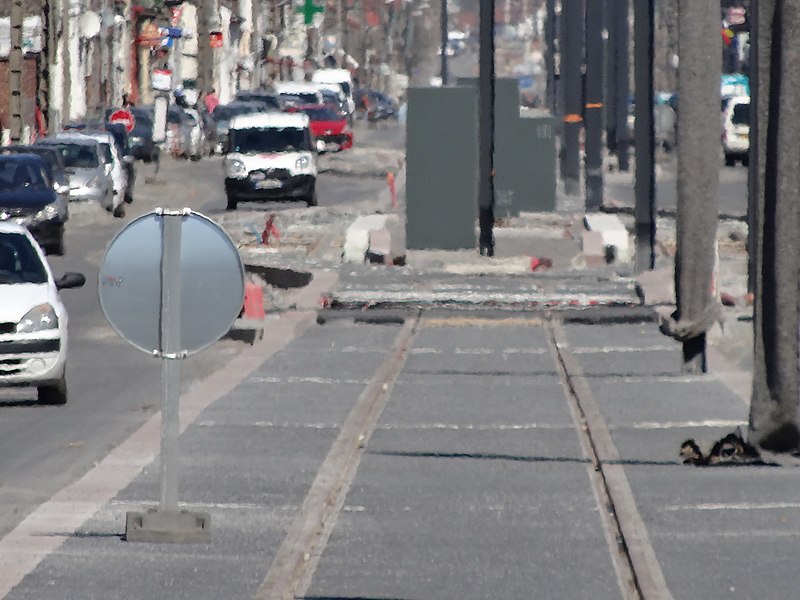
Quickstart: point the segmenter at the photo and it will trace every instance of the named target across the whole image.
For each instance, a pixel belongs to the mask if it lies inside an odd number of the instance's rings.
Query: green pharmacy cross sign
[[[314,15],[316,13],[320,13],[324,12],[324,7],[318,6],[315,4],[314,0],[303,0],[302,6],[296,6],[296,11],[303,14],[304,18],[304,24],[308,26],[312,24]]]

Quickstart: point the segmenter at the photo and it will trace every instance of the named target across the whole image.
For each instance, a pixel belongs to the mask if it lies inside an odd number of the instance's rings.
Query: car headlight
[[[58,216],[59,212],[58,208],[55,203],[52,203],[47,205],[35,214],[34,221],[43,221],[50,220]]]
[[[311,165],[311,162],[309,158],[304,155],[296,160],[295,167],[298,171],[304,171],[309,169]]]
[[[32,309],[21,319],[16,328],[16,333],[30,333],[58,328],[58,319],[54,307],[48,303],[36,306]]]
[[[230,159],[225,162],[226,173],[228,177],[235,178],[240,178],[246,176],[247,172],[247,169],[243,161],[236,159]]]

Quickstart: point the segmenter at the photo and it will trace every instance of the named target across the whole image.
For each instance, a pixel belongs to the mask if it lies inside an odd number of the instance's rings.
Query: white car
[[[748,166],[750,122],[749,116],[750,110],[750,96],[734,96],[728,100],[722,117],[723,121],[722,144],[726,166],[734,166],[738,159],[744,166]]]
[[[72,140],[89,138],[99,143],[101,154],[100,158],[106,173],[111,179],[113,183],[113,200],[110,210],[117,216],[124,216],[123,202],[127,195],[128,177],[123,164],[124,159],[119,153],[111,133],[105,132],[87,132],[85,133],[58,133],[53,139],[57,142],[68,142]]]
[[[300,113],[255,113],[236,116],[231,119],[228,132],[227,153],[223,166],[225,173],[225,186],[228,210],[236,210],[239,200],[295,199],[305,201],[308,206],[317,206],[316,180],[317,174],[316,154],[308,116]]]
[[[78,273],[66,273],[59,281],[54,279],[43,252],[28,231],[22,226],[7,221],[0,223],[0,387],[13,386],[36,386],[38,393],[38,401],[43,404],[64,404],[67,400],[67,388],[65,374],[65,364],[67,352],[67,312],[59,296],[59,289],[81,287],[85,282],[85,277]]]

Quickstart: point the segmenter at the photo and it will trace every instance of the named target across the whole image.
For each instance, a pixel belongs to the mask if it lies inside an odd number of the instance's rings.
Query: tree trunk
[[[796,142],[800,133],[800,108],[796,100],[800,91],[800,47],[796,42],[800,33],[800,0],[759,0],[758,5],[758,87],[756,112],[758,121],[757,139],[751,141],[751,154],[757,161],[758,174],[757,213],[755,221],[758,225],[756,268],[756,302],[754,310],[754,376],[750,418],[750,439],[763,448],[778,452],[797,451],[800,447],[800,421],[798,413],[798,327],[800,252],[797,241],[798,209],[797,195],[800,190],[800,148]]]
[[[669,325],[669,333],[683,343],[683,372],[694,373],[705,371],[705,333],[713,325],[719,309],[719,303],[712,291],[718,209],[719,168],[720,162],[719,80],[721,71],[721,55],[719,38],[708,33],[719,29],[719,3],[681,0],[679,14],[679,33],[680,39],[678,81],[680,108],[678,112],[678,193],[676,227],[677,231],[677,246],[675,262],[675,282],[677,310]]]

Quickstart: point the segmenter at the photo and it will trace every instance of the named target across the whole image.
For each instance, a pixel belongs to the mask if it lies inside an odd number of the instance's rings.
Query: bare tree
[[[708,32],[718,30],[720,19],[719,3],[681,0],[679,6],[679,34],[680,38],[678,80],[680,107],[678,114],[678,195],[676,225],[677,233],[677,246],[675,262],[675,281],[677,309],[674,315],[663,323],[662,330],[683,343],[683,372],[705,372],[706,331],[713,325],[719,310],[719,303],[712,292],[712,282],[715,258],[715,245],[718,214],[719,162],[719,81],[721,70],[721,56],[719,39]]]
[[[756,297],[754,313],[754,375],[750,417],[750,438],[763,448],[778,452],[796,452],[800,447],[800,416],[798,409],[800,387],[798,371],[798,334],[800,302],[800,247],[797,242],[797,231],[800,208],[797,199],[800,188],[800,148],[796,142],[800,133],[800,107],[796,102],[800,89],[800,47],[796,42],[800,33],[800,0],[760,0],[750,6],[758,11],[754,36],[757,48],[757,71],[753,109],[755,137],[751,137],[751,159],[757,163],[754,167],[756,178],[756,234]]]

